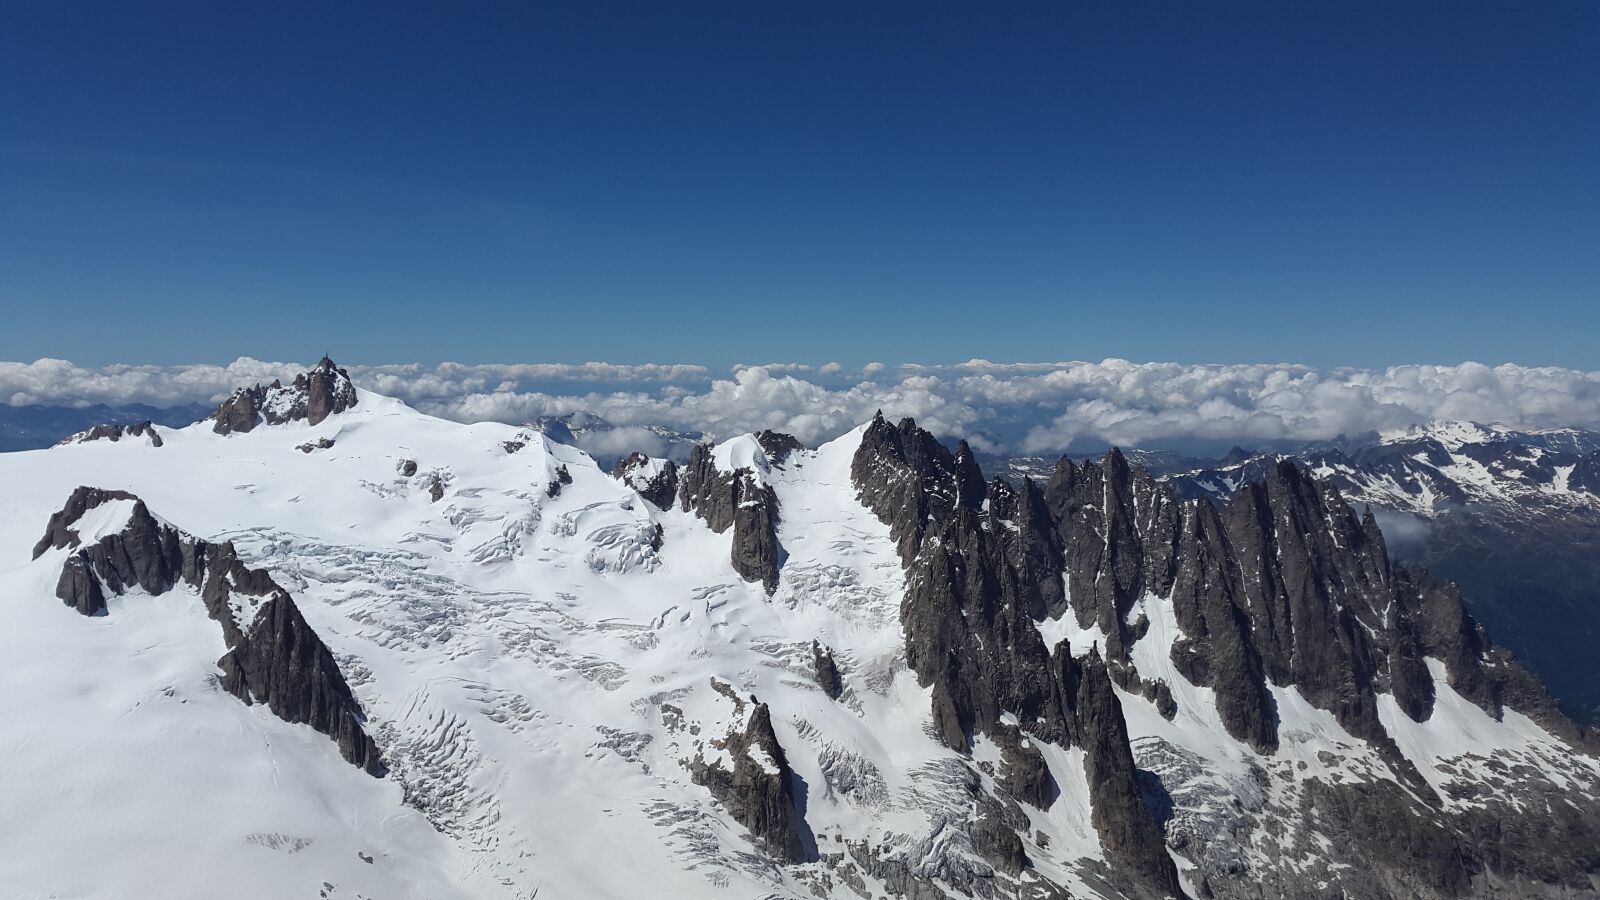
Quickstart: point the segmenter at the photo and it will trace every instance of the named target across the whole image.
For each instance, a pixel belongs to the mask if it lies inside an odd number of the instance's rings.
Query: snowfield
[[[0,866],[0,894],[8,898],[359,898],[888,897],[892,887],[865,876],[858,891],[832,875],[827,859],[863,842],[931,877],[952,867],[988,868],[948,817],[968,814],[968,780],[996,751],[982,740],[970,761],[931,736],[930,697],[906,668],[899,612],[904,576],[887,527],[857,502],[850,466],[863,429],[773,463],[750,435],[715,448],[719,469],[748,468],[778,495],[784,564],[775,594],[740,579],[729,562],[732,531],[716,535],[691,513],[656,508],[581,452],[527,428],[437,420],[365,390],[354,408],[329,418],[218,436],[208,422],[159,433],[164,443],[95,441],[0,456]],[[205,540],[233,540],[246,563],[271,571],[336,656],[391,770],[375,779],[344,761],[329,738],[220,691],[216,663],[227,648],[193,589],[111,597],[107,616],[83,617],[53,596],[66,550],[29,557],[47,521],[79,484],[133,492],[161,519]],[[1209,695],[1174,671],[1167,653],[1178,636],[1169,601],[1150,596],[1139,609],[1152,625],[1131,651],[1141,673],[1170,684],[1180,713],[1169,722],[1141,695],[1119,693],[1140,764],[1168,779],[1179,822],[1210,828],[1233,797],[1262,793],[1251,767],[1287,772],[1267,793],[1310,777],[1391,778],[1385,763],[1289,689],[1276,690],[1285,741],[1276,757],[1262,757],[1224,732]],[[819,861],[781,866],[688,773],[694,761],[730,763],[716,741],[745,723],[730,693],[769,705]],[[1538,764],[1570,752],[1520,715],[1496,721],[1450,691],[1435,664],[1440,700],[1432,720],[1418,724],[1385,705],[1384,725],[1436,789],[1496,751]],[[1082,750],[1042,747],[1061,794],[1047,811],[1029,808],[1026,883],[1048,878],[1083,896],[1103,896],[1092,873],[1104,854],[1092,826]],[[1100,638],[1066,617],[1038,623],[1056,653],[1084,654]],[[132,501],[102,504],[77,526],[87,543],[122,528]],[[845,680],[842,697],[829,700],[813,675],[812,640],[831,648]]]

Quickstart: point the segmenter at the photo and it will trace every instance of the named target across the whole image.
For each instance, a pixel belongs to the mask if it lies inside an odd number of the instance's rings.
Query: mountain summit
[[[285,386],[280,381],[239,389],[212,413],[213,429],[218,434],[247,433],[260,424],[276,425],[299,420],[315,425],[332,415],[354,407],[359,400],[347,372],[325,355],[314,368],[297,376],[292,384]]]

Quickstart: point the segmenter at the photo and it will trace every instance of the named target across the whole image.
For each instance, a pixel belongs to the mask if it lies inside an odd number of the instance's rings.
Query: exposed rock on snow
[[[659,509],[670,509],[676,501],[679,488],[679,468],[671,459],[661,460],[650,458],[639,452],[634,452],[620,462],[612,475],[622,481]]]
[[[804,862],[815,857],[814,841],[798,808],[792,787],[795,775],[773,729],[770,708],[753,697],[743,700],[722,685],[713,685],[728,694],[736,706],[736,718],[743,721],[720,740],[712,741],[715,747],[725,752],[722,759],[696,762],[691,769],[696,782],[704,785],[767,850],[786,862]]]
[[[198,540],[153,517],[142,500],[126,492],[80,487],[72,493],[63,509],[51,517],[45,534],[34,548],[35,559],[53,550],[73,550],[63,565],[56,596],[85,616],[106,614],[106,598],[138,588],[151,595],[164,594],[181,583],[199,589],[209,615],[219,623],[229,650],[217,663],[222,671],[222,688],[247,703],[262,702],[286,722],[303,723],[335,739],[346,760],[377,776],[384,772],[379,750],[362,729],[362,714],[328,648],[305,621],[289,595],[263,570],[243,566],[231,542],[213,544]],[[89,539],[79,533],[89,518],[96,529]]]
[[[125,437],[130,438],[144,437],[152,447],[162,447],[163,440],[150,419],[130,424],[112,423],[96,425],[85,431],[77,433],[60,442],[61,444],[80,443],[99,440],[119,441]]]
[[[762,583],[768,594],[775,592],[785,554],[777,539],[778,499],[772,488],[759,476],[770,465],[758,443],[747,438],[747,447],[737,448],[727,469],[719,468],[715,452],[707,445],[697,445],[682,472],[679,491],[680,507],[703,518],[714,532],[721,533],[733,527],[731,559],[734,570],[747,581]]]
[[[842,695],[844,686],[842,678],[831,650],[822,646],[820,642],[813,640],[812,649],[814,667],[817,683],[829,698],[836,700]]]
[[[313,369],[299,375],[291,385],[285,387],[280,381],[239,389],[212,414],[213,429],[217,434],[248,433],[259,424],[277,425],[301,419],[315,426],[331,415],[353,408],[358,402],[357,393],[345,370],[337,367],[330,358],[323,357]]]

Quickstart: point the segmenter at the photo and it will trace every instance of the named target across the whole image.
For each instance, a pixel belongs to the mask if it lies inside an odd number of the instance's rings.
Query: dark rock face
[[[1262,664],[1251,638],[1251,623],[1246,613],[1242,576],[1215,508],[1206,503],[1184,507],[1178,535],[1178,565],[1172,589],[1174,616],[1184,635],[1173,643],[1172,659],[1178,672],[1195,684],[1215,687],[1219,714],[1231,735],[1268,754],[1278,746],[1274,704],[1263,676]]]
[[[721,533],[732,526],[737,502],[734,473],[722,473],[716,466],[710,446],[698,443],[691,452],[689,460],[680,472],[678,500],[681,510],[691,511],[705,521],[714,532]]]
[[[385,771],[377,744],[364,732],[362,713],[330,651],[311,628],[287,593],[275,586],[268,599],[262,604],[248,630],[240,632],[240,640],[217,662],[223,672],[222,687],[247,703],[264,703],[282,720],[306,724],[334,739],[345,759],[373,775],[382,775]]]
[[[814,668],[818,684],[830,699],[836,700],[842,695],[844,686],[842,678],[831,650],[814,640],[812,645]]]
[[[1257,646],[1266,674],[1277,684],[1293,684],[1316,706],[1333,712],[1350,733],[1368,740],[1384,740],[1372,690],[1387,649],[1373,646],[1368,635],[1386,629],[1383,613],[1394,593],[1386,551],[1375,529],[1367,529],[1331,487],[1317,482],[1293,464],[1285,463],[1275,468],[1264,483],[1244,486],[1228,503],[1223,518],[1243,574],[1245,601],[1257,634]]]
[[[90,510],[115,500],[137,500],[136,496],[126,491],[110,490],[84,486],[76,489],[69,497],[62,510],[52,514],[43,537],[37,542],[31,557],[36,560],[48,550],[80,546],[81,540],[73,526]]]
[[[762,448],[771,463],[775,465],[782,465],[791,453],[805,448],[800,441],[791,435],[769,430],[764,430],[755,434],[755,439]]]
[[[329,449],[335,446],[335,440],[331,438],[323,437],[314,442],[308,442],[297,445],[296,449],[307,454],[320,449]]]
[[[780,571],[785,555],[777,537],[778,500],[771,486],[759,485],[747,474],[735,479],[736,499],[733,546],[731,552],[732,564],[736,572],[747,581],[762,583],[767,593],[772,594],[778,586]]]
[[[745,826],[766,850],[784,862],[805,862],[815,857],[809,832],[797,806],[792,785],[794,774],[773,730],[769,708],[752,697],[747,701],[734,695],[731,690],[714,682],[714,686],[734,700],[737,715],[745,715],[746,703],[751,707],[744,725],[714,744],[731,756],[731,771],[718,760],[709,764],[698,761],[690,768],[695,781],[707,787],[713,796],[728,808],[733,818]]]
[[[1048,810],[1060,792],[1039,747],[1016,727],[1001,725],[992,736],[1002,753],[999,781],[1009,795],[1019,801],[1027,803],[1041,810]]]
[[[332,415],[356,406],[358,397],[346,370],[338,367],[326,356],[313,369],[297,376],[292,384],[285,386],[280,381],[239,389],[212,413],[213,431],[219,434],[251,432],[259,424],[275,425],[303,419],[314,426]]]
[[[1079,625],[1086,627],[1098,626],[1106,636],[1106,657],[1121,678],[1131,640],[1126,616],[1134,603],[1146,594],[1166,595],[1172,583],[1176,565],[1174,541],[1178,523],[1177,502],[1151,479],[1137,476],[1120,452],[1114,450],[1099,464],[1087,463],[1077,467],[1064,458],[1046,486],[1046,502],[1057,527],[1066,561],[1068,589]]]
[[[547,496],[553,499],[559,495],[563,487],[572,483],[572,476],[564,463],[557,467],[554,478],[550,480],[546,487]]]
[[[1454,587],[1392,563],[1374,517],[1353,512],[1334,487],[1290,463],[1272,466],[1222,504],[1184,499],[1115,452],[1081,466],[1062,459],[1042,493],[1031,481],[983,483],[964,444],[953,455],[908,420],[892,426],[879,416],[867,428],[851,469],[861,502],[888,524],[907,571],[902,614],[908,663],[932,694],[933,728],[951,748],[965,752],[979,733],[1002,745],[1001,788],[1023,803],[1045,800],[1035,765],[1012,749],[1023,739],[1083,747],[1091,791],[1092,819],[1110,860],[1148,892],[1176,893],[1177,881],[1159,823],[1142,794],[1115,686],[1148,699],[1169,719],[1178,711],[1172,686],[1135,666],[1131,649],[1152,632],[1172,637],[1169,659],[1180,678],[1212,690],[1225,730],[1267,755],[1280,744],[1272,684],[1293,687],[1373,749],[1402,782],[1329,795],[1353,847],[1371,847],[1378,895],[1454,896],[1483,869],[1471,860],[1487,845],[1436,824],[1438,799],[1385,730],[1378,716],[1378,694],[1387,693],[1412,720],[1426,721],[1436,700],[1426,657],[1443,660],[1452,687],[1496,717],[1509,705],[1578,747],[1594,741],[1562,717],[1540,682],[1492,642],[1466,612]],[[1063,646],[1051,655],[1030,620],[1063,615],[1104,634],[1104,645],[1077,660]],[[1539,870],[1530,851],[1497,860],[1493,871]],[[1171,617],[1153,632],[1151,616]]]
[[[164,442],[149,419],[130,424],[114,423],[96,425],[88,430],[74,435],[61,442],[62,444],[75,443],[83,443],[99,440],[107,440],[117,442],[124,438],[146,437],[152,447],[163,447]]]
[[[330,415],[342,412],[356,405],[357,396],[346,371],[336,366],[330,358],[324,356],[312,370],[296,377],[293,387],[297,393],[303,392],[306,398],[306,418],[310,424],[317,425]]]
[[[1435,576],[1462,584],[1470,612],[1547,684],[1567,712],[1581,723],[1600,723],[1600,682],[1591,663],[1592,647],[1600,626],[1600,568],[1592,564],[1600,552],[1600,433],[1569,429],[1551,432],[1514,432],[1460,423],[1444,429],[1422,428],[1409,435],[1369,435],[1301,446],[1289,455],[1334,484],[1353,506],[1372,505],[1385,523],[1394,522],[1406,530],[1391,533],[1390,559],[1428,568]],[[1240,459],[1180,461],[1162,477],[1185,497],[1208,497],[1220,503],[1240,482],[1265,480],[1279,462],[1275,453],[1256,453]]]
[[[1132,872],[1141,884],[1173,896],[1181,894],[1175,867],[1165,849],[1163,836],[1144,800],[1135,777],[1136,770],[1128,742],[1126,725],[1108,673],[1093,649],[1080,668],[1076,706],[1074,742],[1085,748],[1085,767],[1091,794],[1092,820],[1108,855]]]
[[[327,647],[305,621],[291,597],[264,571],[243,566],[231,542],[214,544],[199,540],[153,518],[141,499],[125,492],[82,487],[75,490],[61,511],[53,515],[33,554],[36,559],[52,549],[77,548],[65,561],[56,594],[67,604],[85,615],[105,615],[106,592],[117,596],[136,586],[151,594],[161,594],[182,583],[199,589],[209,615],[218,622],[229,650],[219,661],[222,688],[247,703],[266,703],[275,715],[289,722],[304,723],[336,740],[345,759],[373,775],[384,774],[380,751],[364,730],[361,710]],[[132,513],[121,530],[85,547],[73,527],[89,510],[116,501],[133,501]],[[239,610],[245,610],[247,621],[238,621]]]
[[[1054,791],[1040,760],[1031,760],[1002,714],[1013,713],[1031,739],[1084,747],[1091,785],[1100,782],[1093,796],[1093,822],[1110,859],[1146,891],[1177,894],[1177,874],[1154,819],[1133,782],[1134,765],[1120,708],[1098,653],[1081,663],[1063,651],[1052,658],[1030,616],[1062,598],[1044,594],[1039,584],[1062,573],[1051,569],[1062,549],[1047,522],[1044,500],[1030,482],[1020,492],[998,484],[992,493],[964,442],[953,455],[908,418],[894,427],[879,415],[868,425],[851,468],[860,500],[888,524],[906,567],[906,593],[901,609],[908,663],[924,686],[932,687],[934,729],[950,747],[966,753],[975,734],[985,733],[1011,749],[1005,776],[1009,789],[1028,802],[1043,802]]]
[[[223,401],[210,417],[214,421],[213,432],[220,434],[246,433],[254,429],[261,419],[261,410],[269,391],[282,391],[281,381],[274,381],[271,385],[237,389],[228,400]]]
[[[418,467],[415,460],[407,459],[403,459],[397,466],[397,472],[403,477],[412,477],[417,473]]]
[[[733,567],[746,581],[761,582],[769,595],[776,590],[785,555],[777,537],[779,513],[777,496],[769,485],[762,484],[750,470],[742,469],[729,473],[718,470],[709,445],[696,445],[679,479],[679,505],[684,510],[693,512],[708,523],[714,532],[721,533],[730,527],[734,529],[731,557]]]
[[[1012,876],[1020,875],[1030,864],[1022,841],[1018,833],[1018,828],[1025,828],[1027,824],[1026,816],[1013,814],[1014,806],[1010,808],[985,793],[978,798],[974,819],[969,830],[975,850],[998,870]]]
[[[889,525],[903,563],[909,564],[920,548],[930,521],[947,518],[955,504],[954,458],[944,446],[908,418],[894,426],[890,425],[879,412],[863,435],[862,443],[852,462],[852,479],[865,506]]]
[[[671,507],[677,498],[679,487],[679,468],[672,460],[666,460],[659,471],[647,478],[639,473],[649,465],[650,459],[643,454],[636,451],[619,463],[613,472],[613,476],[631,486],[656,507],[663,510]]]

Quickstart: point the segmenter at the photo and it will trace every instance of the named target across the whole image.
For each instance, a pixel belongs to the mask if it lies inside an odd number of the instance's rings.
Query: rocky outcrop
[[[693,513],[706,522],[713,532],[722,533],[732,526],[738,502],[736,482],[735,473],[719,471],[709,445],[697,444],[691,452],[688,462],[682,467],[679,479],[678,502],[681,509]]]
[[[122,595],[135,586],[155,596],[182,584],[198,589],[210,617],[218,622],[229,650],[219,661],[222,688],[247,703],[263,703],[284,721],[306,724],[335,740],[345,759],[373,775],[384,774],[380,751],[364,730],[362,712],[330,651],[305,620],[291,597],[263,570],[245,567],[231,542],[213,543],[199,540],[154,517],[142,500],[126,492],[80,486],[49,522],[45,534],[33,549],[35,560],[51,550],[72,549],[63,566],[56,593],[66,604],[86,615],[104,615],[106,596]],[[125,520],[91,544],[86,544],[75,526],[94,509],[116,502],[132,504]]]
[[[1059,794],[1059,789],[1037,744],[1014,726],[1003,725],[996,728],[992,737],[1001,750],[1001,768],[997,779],[1010,797],[1041,810],[1048,810]]]
[[[814,670],[818,684],[830,699],[837,700],[843,693],[844,683],[831,649],[825,648],[819,641],[813,640],[812,647]]]
[[[1294,684],[1312,704],[1335,713],[1346,730],[1363,739],[1383,740],[1373,689],[1387,653],[1368,638],[1387,629],[1384,614],[1394,596],[1391,571],[1380,534],[1362,523],[1331,485],[1321,484],[1287,460],[1273,469],[1264,482],[1244,485],[1223,510],[1224,523],[1242,573],[1245,603],[1254,629],[1255,644],[1267,676],[1276,684]]]
[[[784,433],[766,430],[755,433],[755,439],[772,465],[782,465],[791,453],[804,449],[804,445],[794,436]]]
[[[777,537],[779,507],[776,493],[750,469],[741,468],[729,473],[718,469],[709,445],[695,446],[679,479],[679,506],[703,519],[717,534],[733,528],[731,562],[736,572],[747,581],[762,583],[768,595],[776,590],[785,555]]]
[[[564,487],[571,484],[573,479],[565,464],[559,464],[553,476],[547,484],[546,489],[547,496],[553,499],[558,497]]]
[[[1252,625],[1247,614],[1242,577],[1217,511],[1211,504],[1191,504],[1184,507],[1178,533],[1177,566],[1171,592],[1174,615],[1182,636],[1175,640],[1170,654],[1177,671],[1193,684],[1214,687],[1218,712],[1229,734],[1268,754],[1279,746],[1274,705],[1266,684],[1261,661],[1252,639]]]
[[[635,451],[619,463],[612,473],[614,477],[631,487],[659,509],[668,509],[675,503],[679,489],[679,470],[677,464],[670,460],[657,461]]]
[[[115,423],[99,424],[85,431],[75,434],[60,442],[60,444],[85,443],[100,440],[118,442],[124,438],[145,438],[152,447],[161,447],[165,443],[150,420],[144,420],[136,423],[127,424]]]
[[[772,726],[770,709],[752,696],[748,700],[738,697],[728,686],[713,681],[713,687],[733,700],[740,724],[712,745],[724,753],[727,759],[698,760],[690,767],[694,780],[708,789],[769,853],[786,862],[805,862],[815,858],[814,844],[797,804],[792,783],[795,777]]]
[[[333,739],[346,760],[376,776],[385,772],[378,746],[364,731],[361,710],[330,651],[311,628],[289,595],[275,585],[246,627],[239,628],[237,643],[217,662],[223,673],[221,683],[224,689],[247,703],[263,703],[283,721],[306,724]]]
[[[1136,474],[1119,451],[1113,450],[1101,462],[1076,465],[1063,458],[1045,488],[1047,505],[1057,528],[1066,564],[1067,593],[1072,597],[1073,611],[1081,627],[1098,627],[1105,636],[1105,655],[1121,682],[1131,638],[1128,612],[1145,594],[1166,595],[1176,574],[1175,541],[1178,524],[1177,501],[1141,471]]]
[[[852,479],[862,503],[880,519],[888,524],[903,564],[909,564],[922,546],[923,538],[931,523],[948,517],[955,503],[954,458],[942,444],[908,418],[892,427],[879,411],[865,431],[861,443],[852,461]]]
[[[1163,836],[1139,789],[1125,722],[1106,667],[1102,663],[1097,649],[1093,649],[1078,668],[1077,689],[1074,705],[1073,742],[1085,749],[1085,773],[1090,787],[1092,819],[1108,857],[1133,874],[1141,885],[1166,895],[1181,895],[1176,870],[1166,850]]]
[[[776,591],[779,581],[779,574],[785,555],[777,537],[778,500],[771,486],[759,484],[747,473],[735,479],[737,501],[735,508],[731,562],[736,572],[747,581],[760,582],[769,595]]]
[[[305,395],[305,417],[311,425],[319,424],[330,415],[342,412],[356,405],[358,398],[346,371],[336,366],[330,358],[324,356],[313,369],[296,377],[292,387],[296,393]]]
[[[314,426],[330,416],[354,407],[358,401],[358,395],[345,370],[336,366],[331,359],[324,356],[314,368],[297,376],[287,387],[280,381],[238,389],[212,413],[213,431],[219,434],[244,433],[251,431],[260,424],[275,425],[293,421],[305,421]]]

